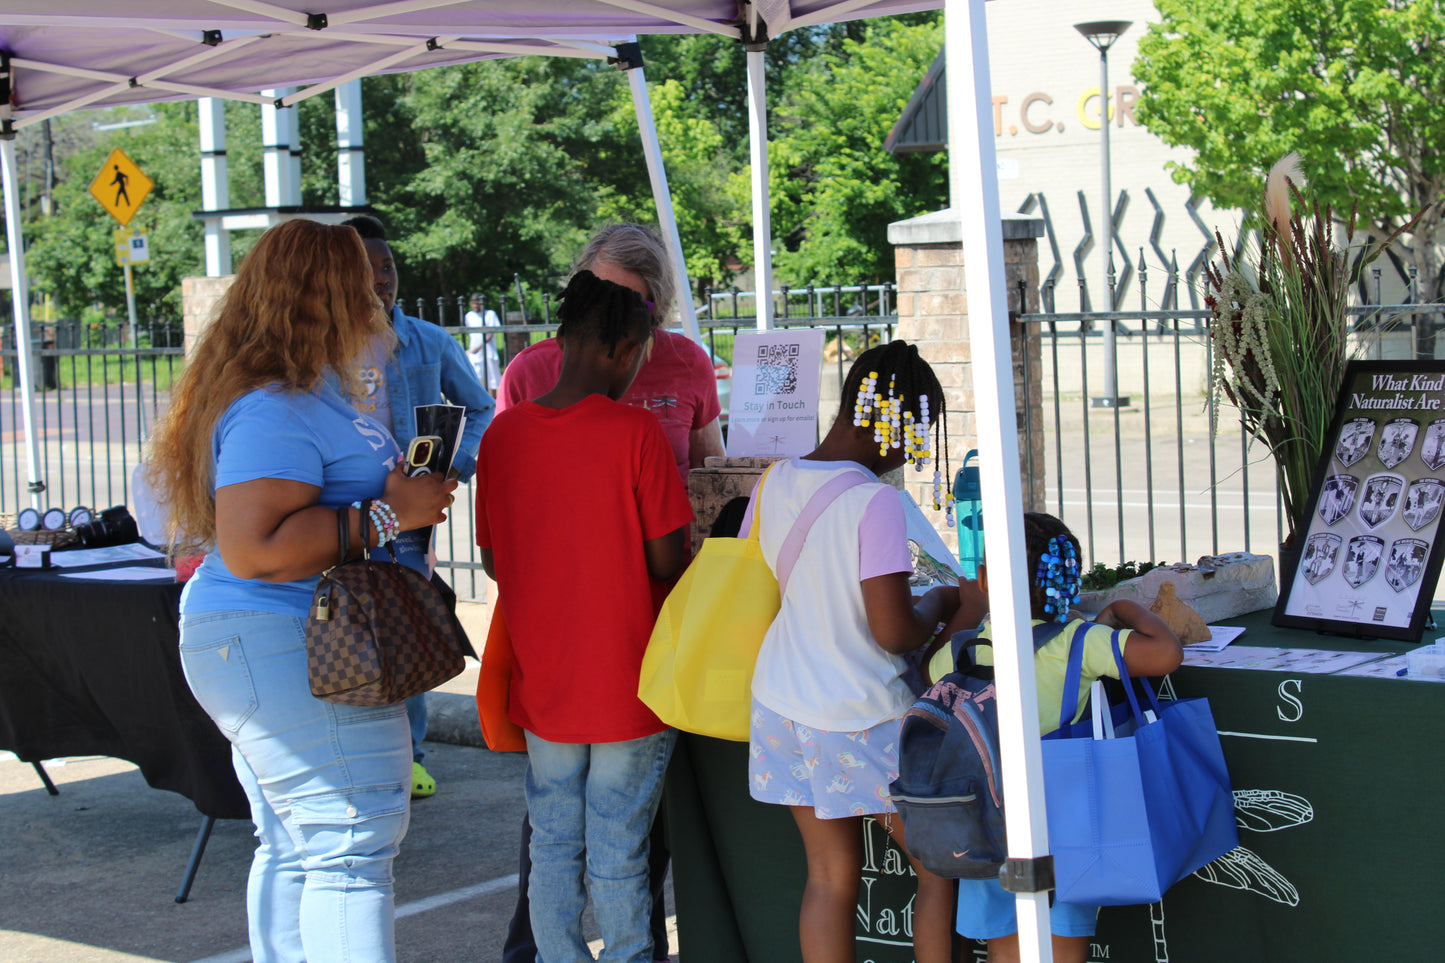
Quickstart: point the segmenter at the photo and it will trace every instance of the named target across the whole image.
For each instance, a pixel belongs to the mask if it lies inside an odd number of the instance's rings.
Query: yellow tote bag
[[[758,534],[757,505],[771,465],[754,494],[754,524],[747,538],[708,538],[663,604],[642,660],[638,693],[641,700],[667,725],[694,733],[736,741],[748,741],[752,674],[763,639],[781,605],[779,581],[763,557]],[[779,566],[785,582],[813,520],[844,490],[869,480],[858,471],[835,477],[811,499],[783,545]]]
[[[762,555],[756,521],[748,538],[708,537],[664,602],[642,660],[638,696],[665,724],[691,732],[737,741],[748,741],[752,671],[765,634],[781,605],[778,581]]]

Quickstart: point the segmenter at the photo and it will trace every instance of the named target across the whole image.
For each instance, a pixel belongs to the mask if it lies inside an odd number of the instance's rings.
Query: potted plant
[[[1289,545],[1295,531],[1303,528],[1310,487],[1332,418],[1350,348],[1347,324],[1350,291],[1368,265],[1420,218],[1418,214],[1385,240],[1361,247],[1354,244],[1355,210],[1345,224],[1336,225],[1332,208],[1305,200],[1298,153],[1291,153],[1275,164],[1267,176],[1261,211],[1257,212],[1257,250],[1233,261],[1220,233],[1221,264],[1205,267],[1209,289],[1204,301],[1213,313],[1207,324],[1213,344],[1212,423],[1216,423],[1221,394],[1237,409],[1246,432],[1267,447],[1274,459],[1284,503]]]

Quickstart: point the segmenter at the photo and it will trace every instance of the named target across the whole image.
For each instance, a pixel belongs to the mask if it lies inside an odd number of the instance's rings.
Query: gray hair
[[[595,234],[574,262],[573,271],[591,269],[599,260],[638,274],[648,286],[648,299],[654,303],[653,327],[662,327],[670,316],[677,294],[675,273],[664,244],[654,232],[643,225],[624,223],[604,228]]]

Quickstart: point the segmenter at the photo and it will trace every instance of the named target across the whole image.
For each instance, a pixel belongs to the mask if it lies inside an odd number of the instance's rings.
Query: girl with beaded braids
[[[846,475],[857,480],[817,515],[787,580],[780,611],[763,639],[752,682],[749,782],[753,799],[789,807],[802,836],[808,868],[799,924],[802,958],[808,963],[854,961],[854,924],[863,856],[863,816],[877,813],[895,839],[902,843],[902,821],[892,819],[888,785],[897,776],[897,733],[901,718],[915,696],[903,679],[904,653],[922,646],[958,605],[958,590],[944,585],[915,600],[908,584],[912,569],[902,505],[895,490],[877,477],[908,464],[927,471],[943,438],[934,419],[943,415],[940,383],[913,345],[897,340],[862,353],[845,381],[842,408],[820,445],[809,454],[774,464],[755,493],[741,527],[745,533],[756,518],[763,555],[776,573],[786,538],[815,495]],[[920,882],[913,923],[915,957],[921,963],[950,960],[953,883],[913,863]]]
[[[1056,730],[1070,647],[1076,628],[1086,620],[1072,608],[1078,598],[1081,576],[1080,547],[1076,538],[1058,518],[1041,512],[1024,514],[1032,618],[1035,623],[1056,623],[1060,631],[1034,653],[1041,734]],[[1087,631],[1076,721],[1083,714],[1092,682],[1101,677],[1118,678],[1111,647],[1112,630],[1119,629],[1121,651],[1130,674],[1138,676],[1162,676],[1181,665],[1183,653],[1178,639],[1161,618],[1132,600],[1113,601],[1090,620],[1096,624]],[[967,938],[988,940],[988,963],[1010,963],[1019,959],[1015,898],[995,880],[959,880],[957,931]],[[1050,909],[1054,959],[1060,963],[1084,963],[1098,908],[1057,902]],[[978,638],[990,638],[987,567],[980,564],[977,580],[960,579],[958,609],[938,637],[948,639],[954,632],[982,626]],[[946,645],[930,658],[925,675],[934,680],[953,670],[951,647]],[[992,664],[992,649],[984,645],[977,650],[980,664]]]

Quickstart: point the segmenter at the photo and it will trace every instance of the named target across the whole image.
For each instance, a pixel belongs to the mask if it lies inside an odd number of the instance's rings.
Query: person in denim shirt
[[[383,423],[403,451],[417,434],[414,407],[447,402],[466,408],[466,421],[449,476],[465,483],[474,475],[481,436],[494,415],[494,399],[481,385],[465,351],[445,329],[403,313],[396,303],[397,273],[383,224],[373,216],[361,215],[342,222],[360,234],[372,268],[374,289],[397,337],[394,350],[386,351],[379,343],[359,367],[364,393],[355,406]],[[423,765],[427,718],[425,693],[406,700],[414,758],[412,789],[413,796],[431,796],[437,785]],[[429,557],[431,531],[405,533],[421,541],[422,557]]]

